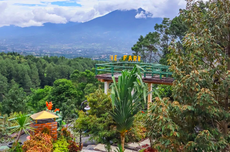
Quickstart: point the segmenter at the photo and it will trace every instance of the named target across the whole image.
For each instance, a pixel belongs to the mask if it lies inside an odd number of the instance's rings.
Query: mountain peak
[[[139,13],[143,11],[143,12],[147,12],[143,9],[141,8],[138,8],[137,11]]]

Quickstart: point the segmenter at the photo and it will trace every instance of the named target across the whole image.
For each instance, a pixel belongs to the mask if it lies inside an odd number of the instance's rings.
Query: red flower
[[[52,105],[53,107],[52,101],[48,103],[46,100],[46,105],[48,110],[52,110]]]
[[[140,112],[144,113],[146,112],[142,111]]]
[[[54,111],[54,112],[59,111],[60,111],[60,110],[56,108]]]

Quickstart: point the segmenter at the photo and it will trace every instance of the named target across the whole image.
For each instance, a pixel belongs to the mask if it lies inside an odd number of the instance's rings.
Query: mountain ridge
[[[62,46],[67,45],[73,50],[81,49],[85,50],[90,49],[104,51],[105,53],[110,51],[113,52],[118,52],[122,53],[127,52],[131,52],[131,48],[136,42],[141,35],[145,35],[150,32],[154,32],[154,26],[156,23],[160,24],[163,18],[135,18],[136,15],[141,13],[148,14],[146,11],[140,8],[136,10],[135,9],[131,10],[124,11],[118,10],[113,11],[105,15],[91,20],[86,22],[81,23],[77,22],[69,22],[65,24],[44,23],[44,26],[37,26],[25,27],[23,28],[14,26],[2,27],[0,29],[0,43],[6,44],[7,43],[13,44],[24,45],[31,44],[31,46],[42,46],[46,49],[48,49],[54,45]]]

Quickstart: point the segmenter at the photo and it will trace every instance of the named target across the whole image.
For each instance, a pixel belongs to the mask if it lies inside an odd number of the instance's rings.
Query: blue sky
[[[186,3],[185,0],[0,0],[0,27],[5,26],[14,25],[22,27],[35,26],[42,26],[43,24],[48,22],[53,23],[60,23],[64,24],[70,21],[73,22],[85,22],[97,17],[102,16],[112,11],[117,10],[126,10],[142,8],[148,12],[152,14],[152,17],[167,17],[172,18],[179,14],[179,8],[185,8]],[[146,17],[146,15],[142,13],[143,14],[137,14],[136,17]]]
[[[54,2],[51,2],[52,5],[65,6],[76,6],[80,7],[83,5],[76,3],[78,2],[72,1],[58,1]]]

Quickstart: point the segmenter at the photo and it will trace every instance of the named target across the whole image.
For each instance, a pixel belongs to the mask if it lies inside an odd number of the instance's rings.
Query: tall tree
[[[159,34],[156,32],[150,32],[144,37],[141,35],[138,41],[132,48],[132,49],[135,53],[132,54],[137,56],[139,55],[141,56],[143,61],[146,62],[151,62],[149,63],[153,62],[151,61],[158,62],[159,58],[158,60],[155,55],[158,49],[159,39]]]
[[[2,112],[6,114],[10,114],[12,112],[26,112],[27,108],[26,106],[26,102],[25,97],[26,99],[26,94],[23,89],[24,88],[20,88],[18,84],[14,83],[12,87],[8,92],[3,99],[2,106]]]
[[[54,82],[53,88],[51,91],[50,95],[49,100],[53,102],[54,108],[59,108],[63,113],[63,117],[66,119],[71,119],[76,117],[76,113],[77,107],[78,109],[81,104],[81,98],[79,94],[70,80],[64,79],[59,79]]]
[[[8,88],[8,85],[7,78],[0,74],[0,89],[1,87],[0,92],[0,103],[2,101],[4,96],[7,92]]]
[[[139,68],[136,64],[132,71],[127,71],[129,70],[122,71],[122,73],[120,77],[119,75],[118,82],[116,82],[114,76],[113,79],[112,90],[111,94],[113,111],[110,114],[116,123],[116,126],[117,130],[120,134],[122,149],[124,152],[125,136],[126,132],[132,127],[134,120],[134,116],[140,111],[141,103],[141,102],[146,101],[146,87],[142,81],[141,75],[140,72]],[[140,91],[143,90],[145,91]]]
[[[173,86],[173,96],[175,101],[171,104],[168,104],[168,101],[158,100],[165,107],[157,107],[162,111],[167,112],[167,118],[173,125],[175,133],[169,134],[163,132],[164,129],[160,130],[161,136],[156,140],[161,150],[164,151],[167,149],[180,149],[183,151],[230,151],[229,133],[230,116],[229,109],[230,105],[229,100],[230,72],[230,0],[223,0],[211,1],[204,3],[201,1],[187,0],[187,10],[182,12],[186,24],[189,28],[187,34],[184,38],[183,43],[184,49],[178,46],[176,42],[170,47],[172,55],[170,58],[171,71],[172,69],[175,80]],[[163,116],[157,117],[162,120],[165,120]]]

